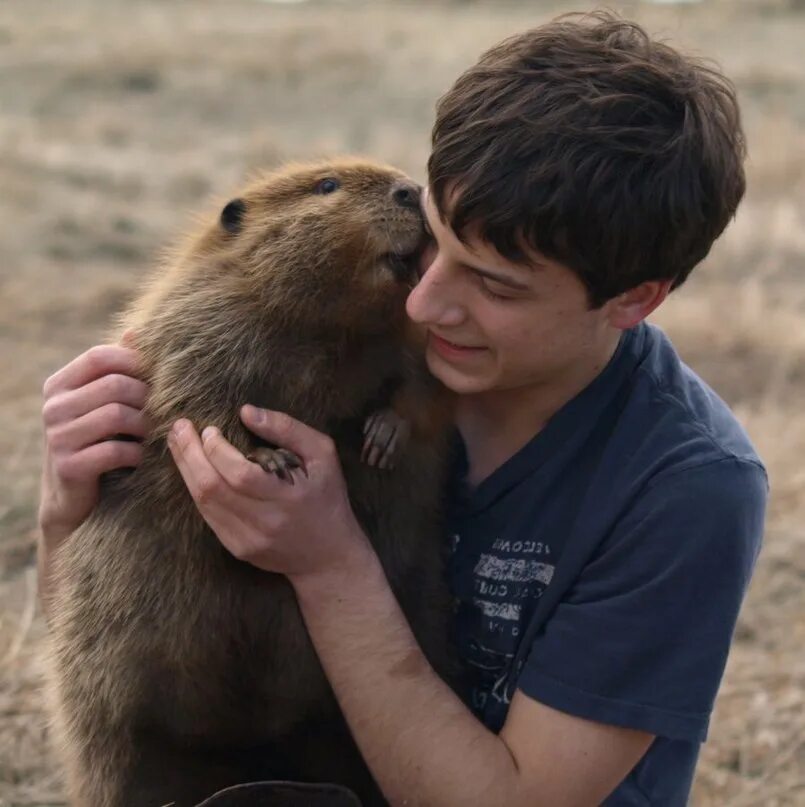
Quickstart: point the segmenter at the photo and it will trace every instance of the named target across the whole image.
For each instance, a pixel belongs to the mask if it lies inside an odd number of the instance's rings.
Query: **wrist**
[[[344,542],[345,549],[340,555],[338,563],[311,571],[288,576],[289,581],[293,587],[301,608],[314,607],[329,603],[335,599],[342,600],[346,592],[353,592],[359,583],[373,578],[378,571],[382,575],[382,568],[375,552],[364,533],[356,526],[356,534],[349,540]]]
[[[40,552],[49,555],[60,547],[73,531],[71,527],[56,521],[44,514],[40,514],[39,518],[40,538],[39,544]]]

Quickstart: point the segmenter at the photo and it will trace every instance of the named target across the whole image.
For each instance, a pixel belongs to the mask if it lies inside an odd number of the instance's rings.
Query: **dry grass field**
[[[144,272],[197,209],[237,184],[250,169],[290,158],[357,151],[384,159],[423,179],[434,100],[487,45],[563,10],[592,8],[586,2],[345,2],[271,3],[254,0],[2,0],[0,15],[0,806],[64,804],[59,779],[49,752],[38,678],[44,630],[35,595],[34,547],[41,435],[39,420],[41,386],[46,376],[85,348],[103,339],[112,314],[126,302]],[[692,804],[743,807],[805,804],[805,240],[805,4],[796,0],[706,0],[688,4],[609,3],[687,49],[716,57],[739,87],[750,145],[750,191],[736,220],[705,263],[658,316],[688,362],[733,406],[768,464],[773,490],[765,547],[741,619],[708,742],[700,759]]]

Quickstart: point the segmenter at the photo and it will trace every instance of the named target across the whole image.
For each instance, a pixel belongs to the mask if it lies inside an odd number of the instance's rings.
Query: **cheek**
[[[489,343],[493,348],[498,362],[509,367],[525,367],[549,361],[551,356],[559,357],[566,351],[568,342],[571,337],[572,325],[572,314],[566,307],[543,310],[538,307],[531,307],[527,310],[518,312],[516,316],[511,313],[487,318],[483,323],[484,331],[490,336]]]

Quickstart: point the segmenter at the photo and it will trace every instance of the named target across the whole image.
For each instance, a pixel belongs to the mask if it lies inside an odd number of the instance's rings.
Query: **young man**
[[[428,330],[427,360],[431,371],[459,396],[457,427],[461,438],[449,508],[453,551],[448,571],[456,604],[455,637],[470,680],[463,701],[436,676],[421,653],[350,507],[331,440],[282,414],[244,407],[242,419],[254,432],[303,456],[309,473],[290,486],[247,462],[212,425],[178,422],[169,441],[174,459],[204,517],[230,552],[258,567],[286,574],[294,586],[315,646],[365,759],[392,805],[685,805],[741,601],[760,544],[767,488],[765,472],[744,432],[716,395],[681,362],[662,333],[642,322],[704,257],[733,214],[744,190],[742,133],[733,91],[720,74],[648,39],[639,28],[607,14],[562,19],[501,43],[464,74],[438,105],[424,209],[434,239],[408,303],[409,316]],[[50,553],[92,509],[101,471],[138,462],[137,444],[101,440],[119,433],[143,435],[146,388],[136,377],[136,355],[124,347],[93,348],[50,379],[45,386],[48,442],[41,513],[43,582]]]

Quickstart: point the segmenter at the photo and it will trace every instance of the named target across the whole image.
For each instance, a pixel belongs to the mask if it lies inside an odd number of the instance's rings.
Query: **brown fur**
[[[391,199],[392,187],[406,178],[397,171],[365,162],[344,161],[328,165],[296,166],[257,179],[240,196],[247,208],[240,232],[227,232],[218,217],[207,221],[157,274],[123,320],[124,326],[134,326],[151,394],[146,409],[154,427],[139,468],[107,478],[98,508],[54,558],[58,583],[53,622],[53,664],[57,709],[72,801],[84,807],[149,807],[171,802],[184,807],[227,785],[263,778],[329,779],[356,788],[368,802],[381,800],[352,746],[286,580],[233,559],[203,522],[167,451],[164,437],[172,421],[183,415],[199,428],[214,423],[244,454],[258,443],[239,421],[238,410],[246,402],[286,412],[335,438],[353,505],[424,648],[438,665],[445,652],[445,600],[441,582],[440,506],[446,435],[443,398],[410,345],[403,305],[409,285],[394,276],[382,255],[413,250],[423,234],[419,212]],[[419,402],[412,437],[390,472],[360,463],[361,426],[368,413],[395,400],[411,412],[411,399]],[[313,192],[319,180],[331,175],[342,183],[339,190],[326,196]]]

